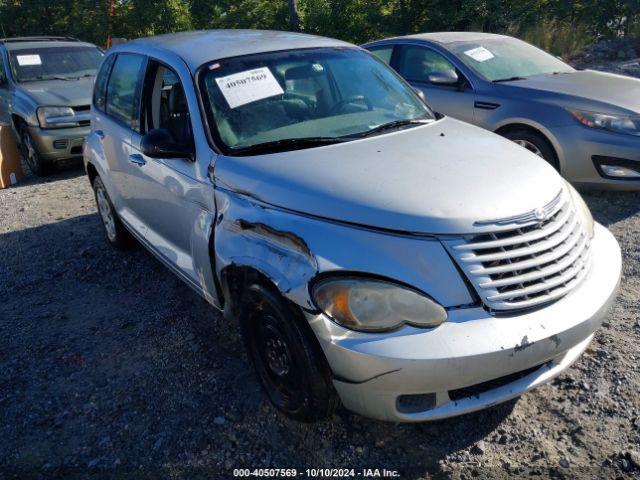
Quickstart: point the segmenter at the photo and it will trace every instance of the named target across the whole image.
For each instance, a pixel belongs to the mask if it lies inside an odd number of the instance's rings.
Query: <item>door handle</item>
[[[95,130],[94,132],[97,137],[101,140],[104,140],[105,136],[104,132],[101,130]]]
[[[490,102],[476,101],[475,100],[474,106],[475,108],[480,109],[490,110],[494,110],[500,107],[500,104]]]
[[[139,166],[142,166],[146,164],[146,160],[139,154],[130,154],[128,160],[129,158],[129,162],[135,164]]]

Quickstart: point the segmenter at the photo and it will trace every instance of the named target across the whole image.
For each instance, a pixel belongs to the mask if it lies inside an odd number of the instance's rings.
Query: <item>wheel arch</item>
[[[85,167],[87,175],[88,175],[89,179],[91,185],[93,185],[95,178],[99,176],[98,172],[95,166],[91,162],[87,162]]]
[[[561,146],[555,137],[543,126],[534,122],[519,119],[502,122],[498,125],[494,126],[493,133],[503,136],[512,131],[524,130],[540,136],[548,145],[554,154],[554,156],[561,174],[564,170],[564,156]]]
[[[226,315],[233,315],[237,312],[237,308],[242,295],[243,289],[254,283],[258,283],[267,287],[277,292],[284,298],[286,298],[285,293],[279,286],[279,282],[273,277],[273,272],[269,272],[257,265],[233,263],[221,268],[218,278],[220,290],[220,302]]]
[[[11,125],[14,133],[18,142],[21,142],[20,133],[21,135],[21,128],[24,124],[24,126],[28,126],[28,122],[20,115],[16,113],[11,113]]]

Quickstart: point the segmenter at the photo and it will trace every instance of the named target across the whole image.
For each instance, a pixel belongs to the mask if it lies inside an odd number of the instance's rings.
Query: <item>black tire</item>
[[[503,136],[508,139],[519,144],[533,153],[541,157],[545,160],[558,171],[560,171],[559,163],[554,149],[547,139],[540,134],[526,129],[519,129],[515,130],[510,130],[504,133]]]
[[[117,214],[104,185],[100,177],[96,176],[93,182],[93,188],[97,207],[108,241],[117,248],[124,249],[131,245],[131,235],[122,223]]]
[[[30,134],[27,127],[23,125],[20,130],[20,151],[23,158],[31,171],[32,171],[34,175],[42,177],[50,174],[53,170],[53,164],[50,162],[43,159],[37,149],[37,147]]]
[[[263,388],[272,404],[286,415],[298,421],[311,422],[320,420],[330,416],[338,405],[339,401],[331,380],[331,371],[313,333],[298,309],[285,299],[274,289],[258,284],[252,284],[242,292],[242,297],[238,310],[240,325],[247,350]]]

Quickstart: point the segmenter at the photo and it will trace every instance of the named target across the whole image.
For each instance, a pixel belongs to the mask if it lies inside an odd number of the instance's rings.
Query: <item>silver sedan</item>
[[[416,88],[423,92],[428,103],[434,110],[501,134],[547,160],[569,181],[587,187],[629,189],[640,189],[640,80],[602,72],[576,70],[559,59],[527,43],[508,36],[465,32],[445,32],[406,36],[373,42],[363,46],[388,63]]]

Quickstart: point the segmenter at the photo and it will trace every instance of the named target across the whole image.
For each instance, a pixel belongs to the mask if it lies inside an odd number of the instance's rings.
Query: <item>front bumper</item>
[[[339,326],[323,314],[306,314],[321,345],[334,374],[334,385],[346,407],[361,414],[383,420],[413,422],[439,419],[471,412],[511,399],[555,377],[571,365],[588,345],[596,329],[600,326],[616,296],[621,270],[621,255],[616,240],[604,227],[597,225],[592,245],[593,260],[590,272],[580,285],[568,295],[552,304],[534,311],[507,316],[492,316],[481,307],[449,310],[449,319],[438,328],[427,330],[407,326],[385,334],[355,332]],[[451,392],[529,369],[535,366],[541,367],[509,383],[453,401],[450,397]],[[399,405],[398,396],[429,394],[435,399],[434,404],[421,411],[408,411]]]
[[[560,157],[563,176],[571,182],[587,188],[603,188],[621,190],[640,190],[640,178],[634,179],[619,179],[607,178],[600,174],[594,163],[593,157],[611,157],[633,164],[637,164],[636,168],[640,170],[640,138],[628,135],[587,128],[580,125],[572,125],[549,130],[550,136],[555,139],[555,146]]]
[[[54,161],[78,157],[82,157],[82,147],[84,140],[90,131],[90,126],[55,129],[44,129],[30,125],[29,132],[37,147],[39,155],[45,160]]]

